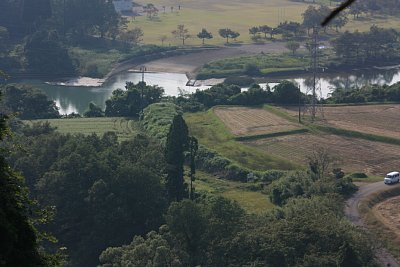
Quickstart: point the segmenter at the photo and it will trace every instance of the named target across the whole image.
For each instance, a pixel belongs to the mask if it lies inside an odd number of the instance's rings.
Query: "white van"
[[[398,172],[392,172],[388,173],[384,179],[384,183],[386,184],[390,184],[397,183],[400,181],[400,173]]]

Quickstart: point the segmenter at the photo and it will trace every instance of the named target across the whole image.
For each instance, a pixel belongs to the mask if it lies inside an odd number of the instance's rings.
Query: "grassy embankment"
[[[398,259],[400,259],[400,238],[395,238],[395,236],[391,229],[386,226],[383,222],[379,220],[378,216],[374,213],[373,208],[375,205],[388,199],[396,196],[400,195],[400,185],[394,185],[392,189],[383,192],[379,192],[360,202],[359,210],[361,215],[366,223],[368,228],[375,238],[382,242],[385,247]]]
[[[160,37],[164,35],[168,38],[164,43],[166,45],[181,45],[181,42],[172,36],[171,32],[175,29],[178,24],[184,24],[188,29],[193,38],[188,39],[185,43],[188,45],[201,45],[201,40],[196,37],[197,33],[204,28],[213,33],[214,38],[205,42],[208,44],[223,45],[226,41],[218,35],[218,29],[223,28],[230,28],[240,33],[239,37],[235,43],[251,43],[250,35],[248,29],[253,26],[264,25],[275,27],[281,22],[288,21],[302,22],[302,13],[313,1],[303,2],[296,2],[285,0],[276,0],[264,1],[260,0],[242,1],[237,1],[221,0],[217,2],[211,1],[201,1],[189,0],[181,3],[182,9],[178,12],[178,5],[177,1],[159,0],[152,1],[160,11],[158,17],[152,20],[144,16],[137,17],[130,22],[129,28],[140,27],[144,31],[144,35],[143,39],[145,43],[157,44],[161,44]],[[400,18],[396,17],[371,16],[369,15],[362,16],[357,20],[353,20],[352,16],[348,15],[349,22],[341,31],[348,30],[353,31],[357,29],[360,31],[367,31],[373,25],[387,28],[391,27],[400,29]],[[333,1],[321,0],[317,3],[323,3],[329,6]],[[144,5],[149,2],[140,0],[137,3]],[[171,14],[170,6],[174,6],[174,12]],[[166,6],[166,11],[164,14],[162,6]]]
[[[287,75],[294,73],[298,73],[303,71],[310,66],[309,54],[304,52],[299,52],[293,56],[291,53],[273,54],[265,54],[250,56],[238,57],[225,59],[214,61],[204,65],[199,71],[197,76],[199,79],[216,78],[239,75],[246,75],[246,65],[252,65],[257,67],[260,73],[251,73],[255,76]]]
[[[244,167],[255,170],[268,170],[272,169],[285,170],[296,169],[300,167],[295,164],[273,156],[243,144],[235,140],[235,136],[231,134],[220,119],[214,114],[213,109],[211,109],[205,112],[191,113],[185,114],[185,119],[188,125],[191,134],[198,138],[200,143],[211,149],[215,150],[221,155],[230,159]]]

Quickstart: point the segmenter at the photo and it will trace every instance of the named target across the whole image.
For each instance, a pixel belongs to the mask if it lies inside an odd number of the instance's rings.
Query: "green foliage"
[[[122,41],[123,41],[130,45],[136,45],[142,41],[142,38],[144,34],[141,28],[137,27],[122,33],[120,37]]]
[[[6,162],[3,156],[1,156],[0,163],[0,183],[1,187],[0,196],[0,218],[0,229],[2,236],[0,243],[0,262],[2,266],[46,266],[44,260],[40,254],[37,242],[37,236],[36,231],[29,218],[29,210],[31,202],[28,197],[28,191],[24,183],[23,178],[12,171],[10,166]]]
[[[293,83],[288,81],[284,81],[277,85],[273,88],[273,92],[274,102],[280,104],[294,104],[299,102],[299,97],[300,91],[298,87]]]
[[[245,76],[229,76],[224,80],[224,84],[229,85],[234,85],[242,87],[249,86],[255,83],[255,81],[253,78]]]
[[[22,133],[24,135],[29,137],[30,136],[36,136],[44,134],[50,134],[54,132],[57,128],[56,127],[52,127],[50,123],[48,121],[42,122],[44,121],[37,121],[30,124],[23,124],[20,130]]]
[[[261,171],[253,171],[247,168],[242,167],[235,163],[231,160],[218,154],[218,153],[205,147],[200,144],[195,163],[197,167],[209,173],[214,173],[221,177],[223,177],[226,179],[245,182],[247,181],[247,175],[252,172],[254,176],[253,181],[262,181],[266,183],[269,183],[280,178],[286,174],[286,171],[275,170]]]
[[[332,92],[331,97],[327,99],[328,102],[337,104],[342,103],[355,103],[378,102],[392,101],[396,102],[400,101],[400,83],[397,83],[390,86],[385,85],[381,86],[377,85],[369,85],[359,88],[354,88],[350,90],[346,90],[343,88],[337,88]]]
[[[166,187],[168,192],[168,195],[171,201],[179,201],[188,196],[187,186],[184,182],[183,174],[183,166],[185,159],[184,152],[188,150],[189,142],[188,129],[186,124],[184,120],[181,115],[175,115],[171,124],[169,130],[166,141],[165,148],[165,156],[167,167]]]
[[[294,55],[296,51],[300,48],[300,43],[292,41],[291,41],[287,43],[285,47],[291,51],[293,55]]]
[[[226,39],[226,43],[228,44],[229,43],[229,39],[235,39],[240,36],[240,33],[234,31],[228,28],[224,29],[219,29],[219,34],[221,37]]]
[[[29,86],[21,85],[6,85],[1,89],[4,95],[4,99],[2,104],[5,110],[9,112],[16,113],[19,118],[24,119],[33,119],[56,118],[60,117],[59,116],[58,108],[54,101],[48,100],[47,95],[40,90]]]
[[[245,64],[244,69],[244,73],[250,76],[256,76],[260,74],[260,70],[257,65],[249,63],[247,64]]]
[[[380,28],[375,25],[370,28],[369,32],[359,32],[357,31],[353,33],[347,31],[334,40],[332,43],[334,50],[337,56],[343,62],[347,64],[356,64],[384,62],[387,61],[389,62],[398,57],[399,47],[398,32],[393,29],[388,29]]]
[[[330,10],[327,6],[321,5],[318,9],[316,6],[310,5],[305,11],[302,15],[303,17],[303,26],[307,28],[309,30],[308,31],[314,27],[320,27],[321,22],[325,19],[324,18],[328,16],[330,12]]]
[[[146,234],[145,238],[139,236],[135,236],[132,242],[128,245],[120,247],[108,247],[100,256],[100,261],[102,264],[98,267],[124,266],[141,267],[143,266],[154,267],[170,266],[173,267],[184,267],[189,265],[189,257],[186,252],[174,246],[178,244],[170,243],[174,238],[168,231],[166,226],[161,226],[159,233],[153,231]]]
[[[238,79],[234,78],[227,79],[227,81],[222,84],[215,85],[208,89],[204,90],[198,90],[193,94],[185,96],[186,100],[182,102],[182,96],[177,104],[181,103],[186,110],[191,110],[198,111],[199,108],[204,107],[212,107],[218,105],[257,105],[272,102],[272,94],[269,88],[265,90],[256,84],[251,85],[247,91],[241,92],[241,88],[237,85],[235,83],[245,82],[246,83],[251,81],[253,79],[247,79],[240,77]]]
[[[257,84],[252,84],[248,90],[236,95],[229,98],[230,105],[231,104],[236,105],[258,105],[267,103],[272,102],[272,94],[268,86],[266,90],[262,88]]]
[[[137,117],[141,111],[143,109],[149,105],[160,101],[164,91],[161,87],[155,86],[149,86],[144,82],[140,82],[136,84],[131,82],[127,82],[125,87],[125,91],[121,89],[117,89],[112,92],[111,98],[106,101],[106,105],[105,114],[108,117]]]
[[[51,240],[51,235],[40,232],[36,229],[35,225],[41,226],[49,220],[41,214],[34,202],[29,197],[29,191],[26,186],[24,178],[13,170],[6,160],[10,155],[10,151],[5,147],[3,142],[3,146],[0,150],[0,228],[1,235],[0,242],[0,266],[61,266],[61,260],[59,255],[51,255],[41,248],[39,242],[44,239]],[[10,132],[7,126],[7,117],[4,113],[0,115],[0,141],[4,142],[7,136],[8,138]]]
[[[233,85],[217,84],[219,85],[212,86],[211,88],[204,90],[196,90],[196,92],[189,97],[193,98],[196,102],[198,102],[202,104],[206,107],[211,107],[217,105],[221,105],[228,104],[228,98],[235,95],[240,93],[241,91],[240,87]]]
[[[50,75],[58,75],[71,76],[75,74],[75,71],[67,50],[62,45],[58,40],[57,34],[53,32],[40,31],[35,33],[27,39],[24,49],[24,55],[27,59],[28,65],[31,71],[36,72],[43,74]]]
[[[179,107],[172,103],[166,102],[161,102],[163,103],[158,103],[150,105],[145,109],[144,108],[143,116],[141,120],[141,125],[145,132],[150,136],[158,140],[162,143],[166,143],[167,136],[174,117],[177,115],[182,114],[182,112]]]
[[[63,135],[56,133],[26,137],[19,137],[19,143],[24,144],[26,153],[21,151],[15,151],[11,158],[11,162],[27,177],[28,183],[42,205],[54,206],[57,212],[53,223],[49,228],[59,240],[61,246],[65,246],[68,250],[69,256],[69,264],[73,266],[95,266],[100,252],[110,246],[118,246],[128,242],[133,235],[139,235],[158,228],[163,220],[162,216],[167,204],[162,178],[164,174],[165,164],[160,146],[146,137],[139,135],[128,141],[118,143],[116,134],[112,133],[104,134],[101,138],[94,134],[89,136],[77,135]]]
[[[348,176],[351,178],[368,178],[368,176],[364,173],[353,173]]]
[[[204,27],[202,30],[202,31],[197,34],[197,37],[200,39],[202,39],[202,43],[204,46],[205,40],[206,39],[212,39],[213,37],[212,33],[207,31]]]
[[[132,266],[139,266],[139,263],[149,263],[149,266],[155,266],[156,254],[155,243],[166,252],[162,258],[176,260],[176,264],[170,266],[182,266],[185,262],[187,266],[315,266],[375,266],[371,245],[361,231],[353,227],[343,219],[341,199],[333,197],[314,197],[308,198],[294,199],[281,209],[277,209],[262,216],[245,216],[244,212],[236,204],[221,198],[206,198],[194,202],[186,200],[171,205],[166,216],[167,225],[161,227],[158,234],[152,233],[145,238],[135,237],[133,242],[127,246],[116,248],[110,248],[104,252],[101,257],[104,261],[102,267],[117,266],[129,259]]]
[[[329,175],[319,178],[310,172],[300,171],[290,172],[280,179],[272,182],[268,188],[271,202],[277,205],[282,205],[292,198],[307,198],[314,195],[339,194],[346,196],[356,191],[356,187],[352,184],[352,180],[348,178],[337,178]]]
[[[83,116],[86,117],[104,117],[104,113],[101,108],[92,102],[90,102],[89,105],[88,110],[84,112]]]
[[[218,78],[233,76],[240,76],[246,74],[246,65],[252,65],[257,67],[260,72],[255,74],[258,76],[270,76],[276,74],[286,74],[295,72],[293,71],[299,72],[304,71],[305,67],[309,66],[309,54],[303,54],[300,56],[293,56],[292,53],[276,54],[268,54],[270,53],[253,56],[246,56],[223,59],[214,61],[204,65],[199,71],[197,75],[197,79]],[[300,52],[296,53],[300,55]]]

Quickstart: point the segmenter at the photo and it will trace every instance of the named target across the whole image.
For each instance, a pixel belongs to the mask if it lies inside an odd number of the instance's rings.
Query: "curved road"
[[[359,189],[353,197],[346,201],[345,213],[347,218],[355,225],[364,228],[365,226],[363,222],[358,209],[361,201],[362,200],[367,197],[378,192],[387,190],[395,186],[400,186],[400,185],[396,185],[390,186],[383,183],[383,182],[379,182],[367,184],[360,184]],[[379,262],[384,266],[396,267],[400,267],[399,263],[385,248],[379,248],[375,251],[375,255]]]

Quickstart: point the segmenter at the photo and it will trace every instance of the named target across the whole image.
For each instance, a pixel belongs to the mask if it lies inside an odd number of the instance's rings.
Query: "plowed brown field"
[[[241,136],[245,136],[265,134],[290,131],[303,128],[298,124],[292,123],[264,109],[260,108],[234,107],[218,107],[214,109],[215,113],[223,122],[230,130],[234,135]]]
[[[365,140],[361,139],[351,138],[328,134],[324,135],[302,134],[296,134],[278,137],[268,138],[245,142],[244,143],[262,150],[269,154],[289,160],[299,164],[305,164],[307,161],[307,156],[315,149],[319,147],[324,147],[333,156],[339,161],[339,165],[346,173],[355,172],[364,172],[368,174],[379,175],[383,175],[392,170],[396,170],[400,168],[400,146]]]
[[[323,111],[325,120],[320,122],[323,125],[371,134],[385,136],[400,139],[400,104],[389,104],[385,105],[374,105],[352,106],[324,107]],[[294,116],[297,116],[297,111],[293,108],[286,108],[287,111]]]

